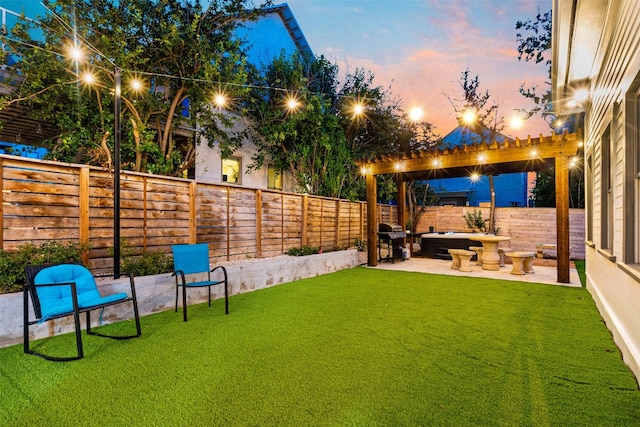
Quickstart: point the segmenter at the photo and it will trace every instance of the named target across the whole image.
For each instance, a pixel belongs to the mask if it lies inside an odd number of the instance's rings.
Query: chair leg
[[[184,285],[182,286],[183,302],[183,321],[187,322],[187,304],[186,289],[186,285]]]
[[[86,330],[87,334],[92,334],[91,329],[91,323],[90,314],[90,310],[89,310],[87,311],[86,312]]]
[[[176,277],[176,290],[175,307],[175,312],[177,312],[178,304],[178,295],[179,289],[178,280]]]
[[[81,331],[80,317],[76,306],[76,309],[74,313],[74,318],[76,333],[76,340],[78,352],[78,359],[83,358],[83,348],[81,332]],[[87,311],[87,317],[89,313]]]
[[[23,347],[24,353],[29,353],[29,319],[28,293],[29,291],[26,284],[23,290],[23,323],[24,321],[23,328]]]
[[[226,277],[224,283],[225,301],[225,314],[229,314],[228,294],[228,287]]]
[[[211,286],[208,286],[208,306],[211,307]]]
[[[141,328],[139,315],[137,303],[137,299],[135,297],[132,302],[134,311],[134,314],[136,326],[137,336],[141,336]]]

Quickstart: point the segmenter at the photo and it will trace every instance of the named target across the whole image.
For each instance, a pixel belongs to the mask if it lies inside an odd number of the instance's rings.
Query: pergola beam
[[[564,156],[573,156],[577,153],[581,143],[580,134],[571,134],[565,133],[561,135],[553,135],[532,139],[509,141],[500,144],[495,141],[491,144],[482,143],[444,149],[436,148],[407,156],[402,155],[395,157],[386,155],[368,162],[361,162],[361,166],[366,173],[376,175],[403,173],[406,181],[414,180],[412,172],[426,173],[435,176],[440,175],[450,177],[468,175],[469,171],[477,169],[482,173],[482,169],[486,169],[493,165],[493,169],[502,169],[506,173],[544,170],[549,167],[548,160]]]

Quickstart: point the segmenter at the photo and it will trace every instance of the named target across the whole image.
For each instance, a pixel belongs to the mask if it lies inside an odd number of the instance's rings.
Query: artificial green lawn
[[[586,289],[506,281],[357,268],[231,297],[229,316],[224,316],[223,301],[189,307],[189,322],[183,323],[181,313],[166,312],[142,318],[143,336],[123,342],[85,335],[85,359],[61,364],[22,354],[21,345],[0,349],[0,426],[67,426],[76,425],[127,426],[211,425],[230,426],[289,426],[580,425],[619,426],[640,425],[640,395],[635,378],[623,362]],[[67,335],[46,340],[48,351],[72,350],[73,336]],[[129,331],[134,327],[130,321],[104,327]]]

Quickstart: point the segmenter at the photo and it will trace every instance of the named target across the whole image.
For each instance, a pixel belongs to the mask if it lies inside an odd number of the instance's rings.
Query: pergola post
[[[376,213],[377,203],[377,183],[376,176],[370,173],[366,173],[366,187],[367,209],[367,234],[368,266],[377,266],[378,257],[377,256],[377,246],[378,244],[376,231],[377,219]]]
[[[569,218],[569,187],[568,158],[565,156],[559,156],[555,158],[555,178],[556,200],[557,245],[557,281],[561,283],[570,283],[569,264],[570,252],[569,227],[570,223]]]
[[[397,197],[398,209],[398,223],[403,227],[403,231],[406,227],[407,221],[406,196],[406,183],[403,181],[401,173],[396,176]]]

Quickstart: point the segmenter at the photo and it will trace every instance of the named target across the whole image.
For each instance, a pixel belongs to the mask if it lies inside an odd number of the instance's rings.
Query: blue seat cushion
[[[127,293],[116,293],[102,297],[97,288],[94,277],[89,270],[82,266],[74,264],[63,264],[46,268],[40,271],[33,280],[35,285],[66,283],[75,282],[77,292],[79,309],[85,309],[122,300],[127,298]],[[73,312],[73,305],[70,285],[35,287],[40,304],[42,316],[39,323],[60,315]]]

